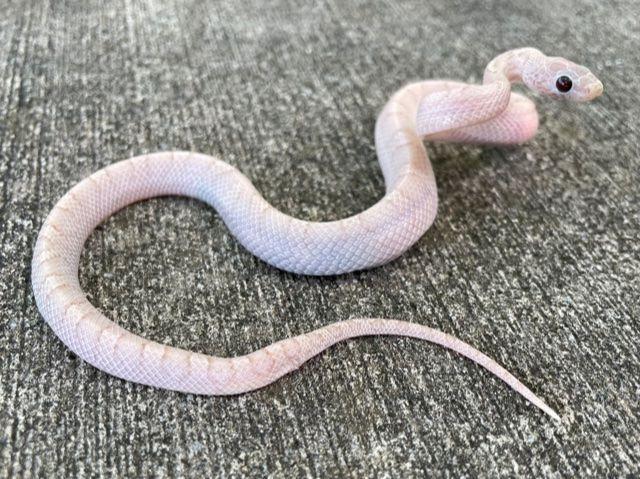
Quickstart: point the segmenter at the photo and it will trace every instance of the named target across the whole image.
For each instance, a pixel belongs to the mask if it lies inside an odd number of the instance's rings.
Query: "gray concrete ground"
[[[0,2],[0,477],[268,476],[273,477],[411,477],[438,476],[629,477],[639,475],[640,291],[639,27],[640,5],[634,1],[348,1],[121,1]],[[98,168],[132,155],[166,149],[187,149],[217,154],[245,172],[272,203],[288,213],[311,220],[333,220],[360,211],[383,195],[382,180],[376,163],[372,132],[376,114],[395,89],[415,79],[446,77],[478,82],[485,64],[502,50],[527,44],[586,63],[602,77],[607,94],[593,104],[576,106],[540,100],[541,130],[537,138],[518,149],[429,145],[442,197],[437,222],[412,250],[387,266],[361,273],[329,278],[298,277],[275,270],[250,255],[232,239],[213,209],[190,199],[156,199],[127,208],[104,223],[89,239],[81,265],[81,280],[91,301],[122,326],[168,344],[220,355],[242,354],[281,338],[346,318],[373,315],[417,321],[453,333],[496,358],[560,412],[563,421],[557,425],[474,364],[439,348],[408,339],[370,338],[338,345],[274,385],[252,394],[222,398],[194,397],[126,383],[95,370],[69,352],[40,318],[29,287],[29,264],[37,231],[56,200],[73,184]]]

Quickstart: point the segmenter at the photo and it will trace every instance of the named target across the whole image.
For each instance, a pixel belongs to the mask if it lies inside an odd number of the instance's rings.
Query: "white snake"
[[[116,211],[132,203],[152,197],[168,195],[185,195],[204,201],[216,209],[232,233],[249,251],[277,268],[300,274],[333,275],[377,266],[396,258],[414,244],[432,224],[437,210],[437,191],[433,172],[422,139],[501,144],[521,143],[533,137],[539,124],[535,106],[529,99],[511,92],[511,83],[521,82],[539,93],[583,102],[602,94],[602,83],[585,68],[561,58],[548,57],[532,47],[505,52],[490,62],[485,71],[483,86],[446,81],[428,81],[407,85],[394,95],[378,117],[375,132],[377,152],[386,185],[386,195],[369,209],[346,219],[328,222],[309,222],[289,217],[268,204],[245,176],[234,167],[210,156],[186,152],[166,152],[139,156],[110,165],[80,182],[59,200],[44,223],[36,243],[32,263],[32,285],[38,308],[57,336],[80,357],[101,370],[130,381],[188,393],[226,395],[250,391],[268,385],[332,345],[347,338],[369,335],[401,335],[423,339],[449,348],[480,364],[555,419],[559,416],[505,369],[475,348],[447,334],[418,324],[388,319],[353,319],[335,323],[303,335],[279,341],[248,355],[230,358],[214,357],[167,346],[138,337],[112,322],[89,303],[79,284],[78,270],[82,247],[94,228]]]

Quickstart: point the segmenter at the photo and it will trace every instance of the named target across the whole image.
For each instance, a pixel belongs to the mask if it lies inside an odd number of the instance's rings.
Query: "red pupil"
[[[572,87],[572,80],[567,76],[564,75],[559,77],[556,81],[556,87],[560,92],[565,93],[569,91]]]

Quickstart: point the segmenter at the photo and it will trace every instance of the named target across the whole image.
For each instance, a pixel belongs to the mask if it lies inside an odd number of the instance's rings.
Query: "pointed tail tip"
[[[540,398],[531,392],[532,391],[527,390],[520,393],[532,404],[541,410],[556,421],[561,422],[562,420],[556,411],[549,406]]]
[[[561,418],[553,409],[548,406],[543,402],[537,406],[548,415],[556,421],[561,423]]]

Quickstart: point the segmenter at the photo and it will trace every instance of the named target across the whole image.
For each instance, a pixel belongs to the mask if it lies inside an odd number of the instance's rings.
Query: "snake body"
[[[533,48],[523,48],[498,55],[486,68],[483,86],[447,81],[426,81],[408,85],[397,92],[380,113],[375,130],[376,148],[386,187],[384,198],[366,210],[349,218],[328,222],[310,222],[290,217],[271,206],[239,170],[211,156],[187,152],[163,152],[136,157],[107,166],[77,184],[60,199],[44,222],[35,245],[32,264],[32,285],[38,308],[54,332],[76,354],[94,366],[120,378],[152,386],[191,393],[225,395],[250,391],[268,385],[335,343],[348,338],[370,335],[403,335],[434,342],[466,356],[490,371],[535,405],[556,419],[557,414],[505,369],[473,347],[445,333],[415,323],[379,318],[355,319],[338,322],[300,336],[285,339],[247,355],[230,358],[215,357],[163,345],[137,336],[118,326],[90,304],[80,286],[77,272],[84,243],[95,227],[118,210],[134,202],[157,196],[184,195],[200,199],[216,209],[236,239],[254,254],[277,268],[300,274],[333,275],[378,266],[398,257],[419,239],[431,225],[438,209],[435,177],[422,140],[509,144],[527,142],[537,131],[538,119],[534,104],[525,97],[511,92],[511,83],[522,82],[539,93],[583,101],[600,95],[603,85],[587,70],[564,59],[548,57]],[[558,91],[555,84],[568,76],[572,81],[572,91]]]

